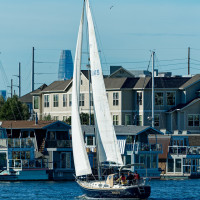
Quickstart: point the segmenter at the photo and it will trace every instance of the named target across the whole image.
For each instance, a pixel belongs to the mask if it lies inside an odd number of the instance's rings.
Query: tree
[[[89,114],[87,113],[81,113],[80,116],[80,120],[82,125],[89,125]],[[66,119],[66,123],[70,125],[71,125],[71,116],[70,116]],[[94,116],[95,115],[91,114],[91,125],[94,125]]]
[[[52,119],[51,115],[49,113],[47,116],[46,114],[43,118],[44,121],[51,121]]]
[[[0,120],[25,120],[29,119],[29,113],[28,106],[19,101],[18,97],[19,96],[15,95],[11,98],[8,98],[2,105],[0,102],[1,107],[0,105]]]

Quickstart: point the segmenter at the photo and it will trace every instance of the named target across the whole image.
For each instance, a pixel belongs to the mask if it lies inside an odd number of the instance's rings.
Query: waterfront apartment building
[[[200,89],[200,74],[189,77],[182,77],[178,76],[172,77],[155,77],[155,113],[154,117],[155,121],[155,128],[165,133],[184,132],[189,132],[195,134],[200,132],[200,99],[199,95]],[[107,96],[114,125],[130,125],[151,126],[152,106],[152,80],[150,76],[135,77],[128,71],[122,68],[120,68],[108,77],[104,77]],[[45,116],[50,115],[56,120],[64,120],[71,116],[72,94],[72,80],[65,80],[54,82],[42,90],[32,92],[33,100],[33,108],[35,113],[37,112],[40,120]],[[82,71],[81,75],[80,96],[80,112],[86,113],[93,112],[93,106],[92,95],[89,95],[89,80],[88,71]]]

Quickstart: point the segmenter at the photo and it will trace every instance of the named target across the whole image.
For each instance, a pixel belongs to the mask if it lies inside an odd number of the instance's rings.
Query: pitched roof
[[[187,107],[188,106],[189,106],[199,101],[200,99],[200,97],[198,97],[184,104],[179,104],[176,106],[167,111],[167,113],[171,113],[178,110],[181,110]]]
[[[32,97],[31,93],[29,93],[19,98],[19,102],[20,101],[24,103],[32,103]]]
[[[71,83],[72,79],[68,80],[55,81],[52,83],[47,87],[43,90],[41,91],[44,92],[50,92],[55,91],[59,92],[59,91],[61,92],[65,90],[70,83]]]
[[[38,121],[38,124],[35,124],[35,121],[25,121],[21,120],[15,121],[12,120],[8,121],[2,121],[2,125],[1,126],[2,128],[11,129],[11,128],[16,129],[28,129],[26,128],[35,129],[41,129],[47,126],[56,122],[57,121]]]
[[[122,88],[122,87],[125,82],[127,78],[105,78],[104,81],[106,89],[118,89]]]
[[[147,132],[150,134],[158,134],[162,133],[158,131],[149,126],[140,126],[130,125],[126,126],[124,125],[120,125],[118,126],[114,126],[116,134],[119,135],[137,135],[143,132],[149,131]],[[92,135],[94,134],[95,126],[93,125],[82,125],[82,131],[86,133],[87,134]]]
[[[30,91],[30,95],[37,94],[46,88],[47,86],[48,85],[44,84],[42,85],[37,89],[31,92]]]
[[[181,85],[180,88],[180,89],[184,89],[200,81],[200,74],[197,74],[191,78],[188,78],[188,81]]]

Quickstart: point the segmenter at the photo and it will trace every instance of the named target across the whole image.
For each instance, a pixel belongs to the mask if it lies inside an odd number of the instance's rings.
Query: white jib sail
[[[102,70],[99,56],[95,33],[93,21],[90,8],[89,1],[90,0],[86,0],[86,9],[88,25],[89,42],[90,52],[90,56],[91,74],[92,82],[93,98],[96,118],[100,139],[101,144],[98,145],[98,147],[103,146],[103,150],[98,148],[98,152],[99,151],[102,151],[102,155],[104,154],[103,151],[105,151],[106,158],[105,158],[99,162],[102,162],[107,161],[111,162],[115,162],[116,164],[123,165],[119,147],[117,143],[117,140],[110,113],[108,101],[105,88]]]
[[[72,138],[73,154],[75,167],[76,175],[77,176],[87,175],[92,173],[85,145],[82,131],[81,126],[79,112],[79,105],[80,85],[80,78],[81,60],[82,44],[83,26],[84,12],[84,8],[83,11],[79,28],[79,30],[76,49],[74,67],[73,77],[72,98]]]

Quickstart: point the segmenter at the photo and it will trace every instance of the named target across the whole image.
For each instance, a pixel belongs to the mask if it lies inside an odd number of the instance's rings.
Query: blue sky
[[[104,73],[109,73],[109,65],[121,65],[128,69],[147,69],[150,56],[150,50],[155,50],[157,59],[156,67],[161,71],[172,71],[174,75],[177,74],[187,75],[187,48],[191,46],[191,74],[199,73],[200,55],[200,1],[196,0],[129,0],[91,0],[92,11],[94,15],[95,20],[99,46],[100,47]],[[40,73],[47,72],[56,74],[36,75],[36,88],[41,83],[45,83],[49,84],[57,79],[58,63],[61,49],[71,49],[74,57],[77,34],[82,8],[82,0],[0,0],[0,60],[5,70],[6,76],[0,71],[0,89],[5,89],[10,82],[11,77],[17,85],[17,78],[12,76],[18,74],[18,62],[22,63],[22,94],[29,92],[31,88],[31,50],[33,46],[36,48],[35,57],[36,61],[49,61],[54,63],[48,64],[36,64],[35,69],[36,73]],[[83,48],[86,49],[86,43]]]

